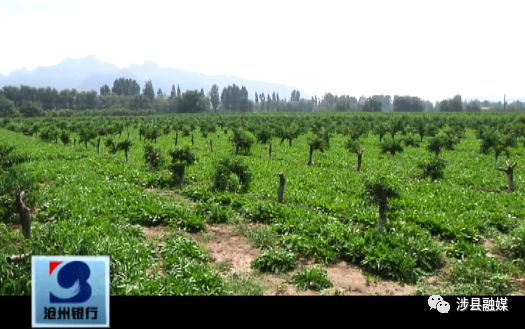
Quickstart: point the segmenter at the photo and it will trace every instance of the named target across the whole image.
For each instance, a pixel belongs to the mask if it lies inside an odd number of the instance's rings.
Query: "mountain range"
[[[74,59],[66,59],[55,65],[36,68],[32,70],[22,69],[17,70],[6,76],[0,75],[0,86],[15,85],[26,85],[36,87],[52,87],[58,89],[94,90],[98,92],[100,87],[106,84],[111,87],[114,80],[121,77],[135,79],[142,88],[147,80],[151,80],[155,91],[159,88],[166,94],[170,93],[172,85],[179,85],[182,91],[203,88],[207,93],[213,84],[217,84],[221,89],[233,83],[248,88],[250,99],[254,97],[254,92],[267,94],[274,92],[279,93],[281,98],[289,98],[292,91],[297,88],[286,85],[260,81],[247,80],[231,76],[219,75],[214,76],[177,69],[162,67],[152,62],[147,61],[140,65],[132,65],[126,68],[119,68],[113,64],[102,62],[92,55],[84,58]]]

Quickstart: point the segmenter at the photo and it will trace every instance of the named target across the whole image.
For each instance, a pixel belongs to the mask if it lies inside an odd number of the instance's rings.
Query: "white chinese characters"
[[[476,297],[470,297],[472,298],[465,297],[459,298],[458,296],[457,301],[457,311],[462,312],[468,311],[481,312],[506,312],[509,310],[508,305],[508,301],[507,297],[482,297],[484,298]]]

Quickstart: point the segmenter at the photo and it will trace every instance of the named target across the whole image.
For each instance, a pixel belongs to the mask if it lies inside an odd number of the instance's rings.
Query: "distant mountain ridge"
[[[160,88],[164,93],[169,95],[172,84],[179,85],[182,91],[203,88],[207,94],[213,84],[217,84],[221,90],[225,87],[234,83],[240,86],[246,86],[249,92],[249,97],[253,100],[255,92],[268,94],[274,92],[279,93],[280,98],[289,98],[292,91],[297,88],[286,85],[260,81],[253,81],[225,75],[218,75],[214,76],[177,69],[161,67],[154,63],[148,61],[140,65],[134,65],[121,69],[114,65],[100,61],[94,55],[78,59],[66,59],[55,65],[43,67],[38,67],[32,70],[22,69],[14,71],[8,76],[0,76],[0,86],[15,85],[27,85],[35,87],[51,87],[59,89],[95,90],[99,93],[99,88],[105,84],[112,86],[114,80],[121,77],[135,79],[142,88],[147,80],[152,81],[155,92]]]

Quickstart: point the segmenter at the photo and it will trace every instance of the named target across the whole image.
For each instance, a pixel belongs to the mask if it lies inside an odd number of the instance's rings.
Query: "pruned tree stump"
[[[22,232],[25,238],[31,239],[31,210],[26,204],[26,192],[22,191],[16,194],[16,209],[20,217],[22,228]]]
[[[506,166],[505,167],[497,168],[497,170],[501,171],[505,173],[506,173],[508,180],[508,188],[509,192],[513,192],[515,190],[514,177],[514,168],[516,167],[517,163],[510,164],[507,160],[506,162]]]
[[[284,203],[284,195],[286,183],[286,178],[283,172],[279,173],[279,179],[278,198],[278,203]]]

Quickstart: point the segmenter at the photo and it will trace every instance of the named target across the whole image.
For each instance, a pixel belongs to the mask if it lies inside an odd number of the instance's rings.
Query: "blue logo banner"
[[[32,327],[109,327],[109,286],[110,282],[109,263],[109,257],[105,256],[32,256]]]

